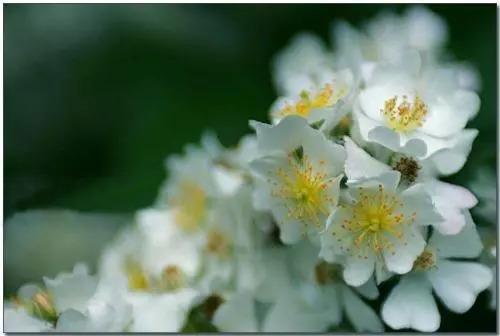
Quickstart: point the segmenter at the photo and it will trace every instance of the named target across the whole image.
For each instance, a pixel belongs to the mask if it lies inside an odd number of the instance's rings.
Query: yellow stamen
[[[178,193],[170,199],[170,204],[174,207],[175,221],[183,230],[190,232],[196,231],[205,215],[207,199],[204,191],[198,184],[188,181],[182,181],[179,185]]]
[[[347,90],[345,86],[341,85],[335,90],[332,84],[329,83],[316,92],[302,91],[299,98],[294,103],[286,103],[284,107],[276,112],[277,116],[282,118],[291,115],[298,115],[307,118],[314,109],[326,108],[334,105],[346,94]]]
[[[319,226],[321,222],[321,218],[329,214],[330,206],[336,201],[329,195],[328,188],[335,180],[329,177],[321,167],[315,170],[305,154],[299,161],[291,152],[288,159],[289,164],[287,170],[281,168],[277,169],[276,174],[278,178],[278,182],[271,181],[274,187],[272,193],[273,196],[283,199],[284,203],[288,210],[288,217],[295,219],[300,220],[306,224],[311,223]],[[324,165],[324,162],[320,162],[320,166]]]
[[[342,206],[349,212],[350,216],[341,223],[341,227],[353,235],[353,241],[357,251],[350,251],[357,253],[359,257],[366,256],[369,251],[375,252],[377,254],[385,250],[394,253],[394,239],[403,240],[403,232],[405,225],[415,220],[415,213],[409,218],[402,212],[403,204],[398,197],[391,192],[386,191],[382,185],[379,185],[378,189],[367,189],[360,187],[357,192],[358,196],[357,200],[351,204]]]
[[[149,280],[146,274],[142,268],[138,263],[129,260],[126,264],[125,269],[128,281],[128,286],[130,290],[139,291],[145,291],[150,289],[150,285]]]
[[[422,126],[425,118],[428,112],[427,106],[419,96],[416,96],[413,102],[409,102],[406,96],[403,96],[402,101],[398,102],[398,97],[396,96],[385,101],[384,106],[381,112],[390,128],[399,132],[404,132],[402,133],[410,132]]]
[[[182,271],[178,266],[174,265],[169,265],[163,270],[161,278],[161,285],[162,289],[169,291],[174,291],[183,287],[184,287],[185,283],[184,275]]]
[[[207,252],[216,256],[220,257],[224,257],[228,255],[230,251],[231,247],[231,243],[229,237],[221,231],[214,229],[208,231],[206,243],[205,247]]]

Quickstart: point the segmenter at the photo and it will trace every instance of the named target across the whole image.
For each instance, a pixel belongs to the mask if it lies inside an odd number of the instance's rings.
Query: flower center
[[[387,124],[394,130],[401,132],[410,132],[423,125],[424,120],[428,112],[427,106],[419,96],[416,96],[413,102],[408,101],[408,97],[404,96],[399,101],[397,96],[392,97],[384,102],[384,106],[381,111]]]
[[[437,262],[435,253],[431,250],[428,248],[426,248],[415,261],[413,266],[413,270],[418,271],[424,271],[436,266],[436,262]]]
[[[421,168],[417,161],[410,157],[402,156],[392,162],[392,168],[397,171],[401,173],[401,179],[409,184],[414,183],[418,175],[420,168]]]
[[[150,283],[148,278],[141,266],[137,263],[130,260],[126,262],[125,268],[125,272],[127,276],[128,284],[129,289],[133,291],[145,291],[150,289]]]
[[[205,247],[207,252],[213,255],[220,257],[224,257],[228,255],[230,251],[231,247],[231,243],[227,235],[216,229],[213,229],[207,232],[206,246]]]
[[[196,230],[198,227],[205,214],[207,200],[205,192],[198,184],[188,181],[182,181],[179,186],[179,190],[176,196],[172,197],[170,201],[175,210],[175,221],[183,230],[191,232]]]
[[[297,219],[306,222],[311,222],[319,226],[321,216],[327,216],[329,212],[329,205],[334,203],[334,199],[328,195],[327,188],[334,180],[321,170],[316,171],[308,159],[306,155],[302,154],[298,158],[294,151],[289,155],[288,162],[289,162],[288,169],[278,168],[276,172],[279,182],[272,182],[274,186],[272,193],[273,196],[283,199],[290,218]],[[319,165],[324,165],[323,160]]]
[[[330,264],[324,261],[321,261],[315,266],[314,271],[315,279],[318,285],[326,285],[334,282],[341,278],[340,273],[338,266]]]
[[[358,249],[360,256],[369,250],[379,254],[383,250],[394,251],[393,239],[403,239],[403,233],[404,225],[408,222],[401,210],[404,205],[395,194],[386,191],[382,185],[378,185],[378,189],[372,189],[358,188],[358,195],[357,200],[350,205],[341,205],[350,211],[350,218],[344,220],[341,227],[352,233],[354,237],[353,243]],[[416,215],[414,212],[409,220],[414,221]]]
[[[184,275],[182,271],[178,266],[174,265],[169,265],[162,271],[161,278],[161,282],[160,286],[163,290],[170,291],[174,291],[180,288],[184,287],[185,282]]]
[[[342,98],[346,93],[346,87],[341,85],[335,90],[332,84],[328,83],[316,92],[302,91],[298,100],[291,104],[287,102],[284,107],[277,112],[277,116],[284,117],[290,115],[298,115],[304,117],[308,117],[313,109],[316,109],[330,107],[336,104],[338,100]]]

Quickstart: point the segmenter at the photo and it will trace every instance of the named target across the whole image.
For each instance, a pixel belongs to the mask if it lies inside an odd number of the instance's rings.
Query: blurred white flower
[[[489,287],[492,281],[492,273],[489,268],[476,262],[452,260],[455,258],[463,258],[468,259],[478,257],[482,249],[481,240],[469,215],[468,220],[464,229],[457,235],[442,235],[438,232],[434,232],[428,243],[427,247],[415,262],[412,272],[403,276],[400,281],[392,290],[382,308],[382,318],[392,329],[412,328],[420,331],[429,332],[436,331],[440,325],[440,315],[435,301],[432,295],[432,289],[447,308],[456,313],[464,313],[472,307],[479,293]]]
[[[392,12],[383,12],[373,19],[367,22],[365,31],[359,31],[346,22],[342,21],[335,22],[332,26],[332,37],[335,50],[335,58],[340,66],[348,66],[358,77],[366,78],[376,64],[401,64],[407,62],[408,58],[420,57],[428,64],[433,64],[441,53],[448,36],[446,24],[443,19],[424,7],[412,6],[403,15],[399,16]],[[411,49],[415,52],[407,52]]]
[[[255,122],[251,124],[256,130],[259,149],[261,156],[250,164],[251,170],[256,179],[255,204],[258,209],[271,210],[279,227],[281,240],[286,243],[295,243],[305,235],[316,236],[318,232],[323,230],[326,219],[337,204],[339,195],[339,187],[345,154],[342,147],[327,140],[323,134],[312,128],[300,117],[290,116],[275,126]]]

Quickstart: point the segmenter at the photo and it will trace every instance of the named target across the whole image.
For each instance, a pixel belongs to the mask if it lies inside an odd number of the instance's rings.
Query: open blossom
[[[478,96],[474,92],[462,89],[454,80],[454,72],[432,67],[432,68],[420,70],[417,63],[400,67],[379,67],[375,69],[366,86],[359,94],[359,104],[355,116],[362,138],[366,141],[372,141],[397,152],[403,152],[424,159],[439,151],[453,147],[459,142],[461,137],[465,136],[464,129],[467,123],[478,111],[480,102]],[[413,63],[419,62],[417,58]]]
[[[408,187],[414,184],[420,184],[430,196],[437,212],[441,215],[442,220],[435,222],[429,224],[432,225],[443,234],[456,234],[464,227],[466,220],[466,213],[477,204],[477,198],[469,191],[463,187],[444,182],[437,179],[432,175],[421,161],[411,157],[392,153],[391,155],[392,159],[386,159],[387,164],[377,160],[361,148],[356,145],[350,138],[345,137],[345,146],[347,155],[345,171],[349,181],[356,181],[365,178],[373,177],[392,170],[397,171],[401,174],[401,184],[403,188]]]
[[[432,295],[433,290],[447,308],[456,313],[463,313],[470,309],[474,303],[478,294],[489,286],[492,281],[492,273],[489,268],[476,262],[452,260],[455,258],[463,258],[468,259],[478,257],[482,249],[482,244],[474,224],[469,215],[467,225],[459,234],[451,236],[434,232],[430,239],[426,248],[416,261],[411,272],[403,276],[399,283],[393,288],[382,308],[382,316],[385,322],[394,329],[411,328],[421,331],[432,332],[438,330],[440,323],[440,317],[435,300]]]
[[[327,140],[322,133],[310,127],[304,119],[292,116],[285,119],[275,126],[258,123],[252,123],[256,131],[261,156],[251,163],[251,169],[256,179],[255,202],[257,208],[268,210],[272,212],[279,227],[281,240],[286,243],[293,243],[297,241],[305,234],[316,234],[324,228],[326,219],[337,204],[339,196],[339,186],[345,154],[343,148]]]
[[[348,66],[360,77],[366,78],[378,63],[391,64],[400,64],[410,58],[421,56],[428,63],[436,63],[436,58],[440,55],[447,40],[448,31],[443,19],[424,7],[414,6],[405,11],[403,15],[399,16],[394,13],[386,11],[367,22],[365,31],[359,31],[346,22],[338,21],[333,24],[332,35],[336,58],[340,66]],[[463,74],[470,74],[467,68]]]
[[[182,156],[178,155],[170,157],[167,161],[167,166],[169,170],[169,176],[161,190],[157,202],[157,207],[162,208],[168,207],[173,209],[176,218],[174,222],[188,232],[194,232],[198,230],[206,218],[209,203],[211,198],[230,194],[236,190],[241,183],[241,177],[237,174],[220,165],[215,164],[211,155],[206,151],[201,148],[193,146],[187,146],[185,155]]]
[[[397,190],[400,177],[399,172],[388,172],[375,177],[362,180],[349,185],[344,201],[339,204],[339,208],[329,217],[327,230],[321,235],[322,249],[322,256],[328,261],[335,261],[336,256],[340,256],[344,265],[343,277],[349,285],[358,286],[364,283],[375,273],[378,282],[384,280],[384,270],[400,274],[404,274],[410,270],[415,260],[425,247],[425,241],[421,233],[422,227],[442,219],[436,211],[429,196],[420,185],[415,185],[401,192]]]
[[[129,321],[130,311],[123,303],[119,297],[111,302],[100,296],[97,290],[97,277],[89,275],[87,267],[83,264],[77,264],[71,273],[60,273],[55,279],[44,278],[44,286],[33,284],[26,284],[20,288],[17,297],[12,305],[6,307],[6,330],[12,332],[63,332],[82,331],[86,332],[107,331],[121,331]]]
[[[459,172],[466,163],[479,130],[465,128],[479,110],[479,76],[470,64],[443,59],[448,33],[445,21],[425,7],[408,7],[401,16],[385,11],[358,30],[343,22],[333,25],[333,51],[313,34],[299,34],[273,61],[273,77],[278,95],[269,112],[269,124],[249,121],[254,132],[241,138],[237,145],[226,149],[212,132],[204,132],[199,146],[189,144],[183,153],[166,159],[167,176],[153,205],[134,212],[134,216],[80,215],[65,211],[33,211],[10,218],[11,246],[38,246],[32,236],[50,222],[50,228],[67,237],[84,238],[73,257],[86,254],[83,247],[99,250],[113,229],[88,229],[105,224],[115,227],[129,218],[129,223],[105,246],[98,262],[98,273],[92,276],[84,264],[77,264],[72,271],[24,285],[4,304],[6,332],[328,332],[332,331],[381,332],[386,328],[435,332],[442,323],[437,300],[453,313],[466,313],[483,290],[491,291],[489,308],[496,309],[496,227],[476,227],[470,213],[478,216],[478,223],[496,224],[496,196],[494,172],[480,169],[476,180],[468,184],[473,191],[440,179]],[[30,253],[9,253],[8,263],[20,272],[33,249],[24,248]],[[76,222],[87,224],[73,233],[67,235],[67,228]],[[53,267],[65,268],[69,258],[59,258]],[[87,242],[97,231],[104,237]]]
[[[307,119],[309,123],[316,124],[323,129],[329,129],[336,125],[346,114],[351,105],[357,89],[353,76],[350,70],[346,68],[342,69],[333,66],[333,57],[316,37],[308,34],[302,34],[293,40],[292,44],[278,56],[275,65],[275,75],[276,85],[280,95],[271,107],[270,116],[272,122],[276,123],[288,116],[295,115]]]
[[[190,286],[199,269],[200,259],[195,237],[179,228],[174,222],[175,216],[172,212],[152,209],[139,213],[137,226],[127,229],[105,252],[100,264],[101,292],[109,297],[121,297],[132,308],[132,317],[127,329],[131,331],[168,331],[177,332],[183,327],[189,311],[200,299],[200,292]]]

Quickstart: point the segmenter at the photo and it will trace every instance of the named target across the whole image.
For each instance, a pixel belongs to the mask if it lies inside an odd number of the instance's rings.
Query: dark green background
[[[202,130],[215,130],[224,144],[233,146],[244,133],[249,133],[248,119],[266,120],[268,108],[275,98],[269,65],[274,54],[287,44],[294,33],[309,30],[329,40],[329,23],[336,18],[359,24],[384,9],[402,10],[404,6],[356,5],[11,5],[4,7],[4,218],[22,209],[56,207],[93,211],[128,212],[151,204],[165,175],[163,164],[166,155],[180,151],[185,143],[198,141]],[[481,130],[468,163],[460,173],[449,179],[463,185],[480,165],[496,166],[496,5],[438,5],[430,7],[447,20],[450,33],[449,51],[459,60],[467,60],[477,66],[482,76],[481,113],[470,125]],[[441,331],[495,331],[495,314],[485,308],[487,295],[481,294],[477,305],[466,315],[456,315],[443,310]]]

